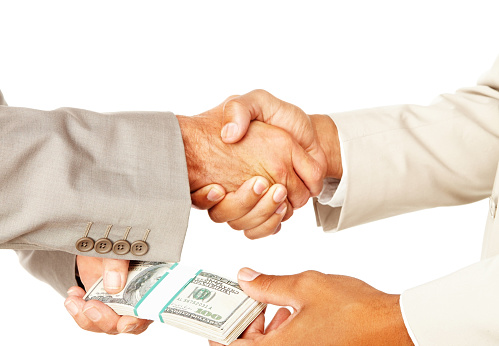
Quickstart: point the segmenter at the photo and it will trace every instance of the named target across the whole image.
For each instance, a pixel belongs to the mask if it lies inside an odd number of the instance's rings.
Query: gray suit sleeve
[[[179,261],[187,226],[191,202],[183,142],[175,114],[167,112],[133,112],[99,113],[79,109],[63,108],[51,111],[43,111],[18,107],[0,106],[0,163],[0,195],[3,201],[0,205],[0,247],[18,250],[53,250],[78,255],[157,261]],[[81,252],[75,247],[77,240],[82,237],[89,222],[93,223],[88,236],[96,240],[104,237],[107,227],[112,225],[108,238],[113,242],[123,238],[126,230],[130,227],[127,240],[131,243],[143,239],[148,229],[147,243],[149,250],[145,255],[137,256],[129,252],[120,256],[111,251],[103,255],[95,251]]]

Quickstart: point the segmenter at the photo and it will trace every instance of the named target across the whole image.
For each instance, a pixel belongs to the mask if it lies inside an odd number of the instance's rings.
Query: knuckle
[[[310,197],[310,192],[306,189],[303,190],[303,191],[295,193],[295,195],[293,196],[291,204],[292,204],[293,208],[297,209],[303,207],[307,202]]]
[[[308,270],[298,275],[298,283],[297,283],[300,289],[307,291],[311,288],[316,286],[318,282],[321,282],[323,274],[317,271],[312,270]]]
[[[258,239],[258,238],[255,233],[251,230],[245,230],[244,233],[245,237],[250,240],[254,240]]]
[[[275,167],[272,174],[275,181],[286,186],[287,185],[286,183],[288,179],[288,169],[282,164],[280,164]]]
[[[293,213],[293,209],[290,204],[291,203],[287,203],[289,204],[285,215],[281,221],[282,222],[284,222],[288,220],[292,217]]]
[[[119,334],[119,333],[116,328],[116,325],[106,324],[108,323],[104,323],[99,325],[100,329],[105,333],[110,335],[114,335]]]
[[[235,94],[233,95],[232,95],[228,97],[224,100],[224,103],[226,103],[232,99],[239,97],[241,95]]]
[[[232,98],[227,101],[224,105],[224,117],[229,117],[233,116],[237,113],[239,109],[245,107],[243,103],[242,104],[238,98]]]
[[[85,318],[78,320],[77,323],[80,328],[87,331],[93,331],[93,328],[94,324],[90,320],[85,317]]]
[[[326,174],[325,168],[320,165],[319,163],[315,163],[311,175],[312,181],[318,184],[321,184],[322,186],[322,182]]]
[[[228,221],[227,224],[233,229],[238,231],[245,230],[244,224],[237,220],[232,220],[234,221]]]
[[[224,221],[223,213],[217,208],[213,208],[208,210],[208,214],[211,220],[216,223],[222,223],[226,221],[225,219]]]
[[[276,277],[269,275],[271,276],[266,276],[265,278],[261,278],[263,279],[260,285],[260,287],[261,291],[266,292],[270,292],[276,280]]]
[[[250,92],[252,94],[258,97],[267,97],[271,95],[269,92],[263,89],[254,89],[254,90]]]
[[[274,232],[277,227],[276,225],[262,225],[260,226],[252,229],[245,232],[246,237],[253,240],[263,238],[268,236],[274,233]]]

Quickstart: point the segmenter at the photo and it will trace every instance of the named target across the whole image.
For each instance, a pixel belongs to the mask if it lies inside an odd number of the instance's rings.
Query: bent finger
[[[300,178],[306,186],[310,192],[311,196],[317,196],[321,192],[323,185],[323,180],[326,174],[326,170],[324,166],[317,161],[308,153],[301,147],[297,145],[294,145],[292,151],[292,159],[293,167],[296,173]]]
[[[282,204],[287,205],[283,203],[287,196],[287,190],[282,184],[274,184],[248,213],[237,219],[228,222],[230,227],[237,230],[245,230],[255,228],[268,220],[277,210]],[[285,208],[283,207],[279,210],[279,214],[282,214],[286,212]]]
[[[286,180],[286,185],[288,193],[288,199],[294,209],[298,209],[304,206],[307,202],[310,197],[310,191],[304,183],[293,170],[287,177]]]
[[[286,321],[290,318],[291,314],[291,313],[287,308],[283,307],[278,310],[271,321],[268,325],[265,331],[266,334],[269,333],[278,328]]]
[[[109,334],[118,334],[117,326],[120,316],[115,313],[110,307],[99,301],[91,300],[86,302],[83,308],[82,312],[84,317],[86,318],[92,323],[94,327],[100,329],[100,331]]]
[[[260,225],[254,228],[245,230],[244,235],[249,239],[257,239],[265,237],[277,233],[280,229],[281,222],[284,216],[287,207],[286,203],[282,203],[276,212],[266,221]]]
[[[198,208],[196,209],[206,210],[211,208],[221,201],[225,196],[225,189],[221,185],[215,184],[210,184],[199,189],[191,194],[191,199],[193,207]]]
[[[250,179],[244,183],[234,192],[228,193],[222,201],[209,210],[209,217],[215,222],[228,222],[242,217],[252,210],[266,193],[270,185],[267,179],[258,176]]]
[[[66,299],[64,304],[68,312],[80,328],[87,331],[99,333],[102,333],[102,330],[95,325],[90,319],[83,314],[83,309],[85,302],[81,297],[75,296],[71,296]]]
[[[117,323],[116,329],[120,333],[124,333],[133,334],[137,335],[143,332],[147,329],[149,325],[154,322],[150,320],[141,319],[131,316],[121,316]]]

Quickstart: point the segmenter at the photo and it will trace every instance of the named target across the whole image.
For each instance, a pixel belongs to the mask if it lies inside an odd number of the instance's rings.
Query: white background
[[[427,104],[439,94],[475,84],[479,75],[491,66],[498,52],[497,20],[498,0],[452,1],[309,1],[295,1],[87,1],[76,3],[65,1],[6,1],[0,5],[0,86],[9,104],[46,110],[67,106],[100,111],[137,110],[167,110],[186,115],[198,114],[216,105],[229,95],[263,88],[311,113],[325,113],[401,103]],[[423,211],[376,222],[333,234],[325,234],[316,226],[311,202],[294,214],[279,234],[262,240],[250,241],[227,226],[212,223],[204,212],[192,211],[183,254],[183,261],[199,264],[204,268],[235,276],[239,267],[250,266],[265,273],[295,273],[309,269],[355,276],[384,291],[395,293],[441,276],[478,260],[487,209],[485,200],[470,205]],[[92,334],[79,329],[63,306],[63,299],[48,286],[33,279],[21,269],[13,252],[4,249],[0,254],[2,264],[0,329],[3,342],[12,336],[20,346],[49,340],[54,345],[101,345],[118,341],[120,345],[153,344],[184,345],[207,345],[203,339],[164,325],[155,324],[141,336]]]

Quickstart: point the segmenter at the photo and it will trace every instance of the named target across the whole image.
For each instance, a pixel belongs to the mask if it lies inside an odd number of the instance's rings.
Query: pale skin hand
[[[245,267],[238,274],[239,283],[245,292],[254,299],[271,304],[283,306],[291,306],[295,312],[291,313],[281,310],[275,315],[279,323],[274,323],[272,330],[264,331],[261,327],[261,320],[256,320],[238,340],[231,344],[235,346],[246,345],[376,345],[413,345],[404,324],[399,305],[399,295],[386,294],[357,279],[345,276],[331,275],[310,271],[295,275],[281,276],[264,275]],[[217,343],[210,342],[210,346],[221,346]]]
[[[223,105],[221,105],[199,116],[189,117],[178,116],[180,126],[184,142],[191,192],[210,184],[216,183],[222,185],[228,193],[234,191],[244,182],[254,176],[261,176],[273,183],[279,183],[286,186],[290,203],[293,208],[298,208],[304,205],[310,196],[309,191],[300,178],[306,176],[311,181],[322,183],[323,175],[322,167],[287,133],[281,129],[258,122],[252,124],[244,138],[237,143],[228,145],[221,140],[219,136],[221,129]]]
[[[244,183],[237,191],[229,193],[214,206],[209,208],[206,204],[209,200],[210,191],[217,190],[217,195],[223,195],[224,191],[223,187],[214,184],[199,190],[191,194],[192,201],[201,209],[207,209],[211,219],[216,222],[227,222],[230,227],[237,230],[243,230],[246,237],[250,239],[256,239],[277,233],[280,229],[281,222],[286,220],[292,215],[293,210],[288,208],[286,200],[287,190],[283,185],[278,184],[270,185],[268,181],[262,177],[254,177]]]
[[[86,292],[82,288],[75,286],[68,289],[68,297],[65,302],[65,307],[78,325],[85,330],[98,333],[117,334],[122,333],[139,334],[146,330],[152,321],[140,319],[129,316],[119,316],[110,308],[102,302],[92,300],[88,301],[82,300]],[[108,293],[117,293],[122,290],[126,281],[128,270],[128,261],[122,260],[106,259],[91,257],[77,256],[77,264],[81,280],[87,290],[103,275],[105,288]]]

